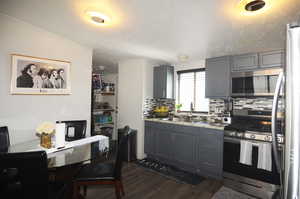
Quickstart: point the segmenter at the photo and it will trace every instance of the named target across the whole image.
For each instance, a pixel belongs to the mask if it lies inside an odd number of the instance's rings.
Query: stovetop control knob
[[[264,140],[267,141],[272,141],[272,137],[270,136],[265,136]]]
[[[250,135],[251,140],[252,139],[255,139],[256,136],[254,135]]]
[[[242,137],[244,135],[241,133],[237,133],[237,137]]]

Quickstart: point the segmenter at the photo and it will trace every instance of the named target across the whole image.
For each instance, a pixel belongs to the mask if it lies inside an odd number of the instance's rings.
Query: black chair
[[[84,188],[84,195],[86,195],[86,186],[91,185],[114,185],[115,187],[116,198],[119,199],[121,198],[120,193],[124,196],[125,194],[123,185],[122,180],[122,163],[124,160],[124,155],[123,151],[124,151],[127,143],[129,135],[131,131],[128,125],[126,128],[127,134],[122,137],[119,143],[117,151],[116,158],[114,163],[105,163],[91,164],[84,167],[80,170],[74,182],[74,189],[73,187],[74,195],[73,199],[77,199],[79,195],[80,187],[83,186]]]
[[[16,169],[5,169],[3,168],[1,162],[0,164],[0,186],[7,183],[14,182],[18,180],[18,174]],[[0,127],[0,152],[7,152],[10,145],[10,142],[8,128],[7,126],[2,126],[4,127]]]
[[[72,121],[61,121],[61,122],[66,124],[66,133],[65,140],[68,141],[72,141],[84,138],[86,137],[86,133],[87,121],[85,120],[74,120]],[[70,135],[71,128],[74,128],[74,136]],[[58,124],[58,121],[57,122]]]
[[[4,127],[0,127],[0,152],[7,152],[10,145],[10,141],[9,136],[8,127],[6,126],[2,126]]]
[[[47,160],[47,155],[45,151],[34,151],[36,152],[12,153],[0,153],[0,161],[2,166],[7,169],[14,168],[18,170],[19,177],[19,181],[12,183],[8,183],[0,187],[0,195],[1,199],[42,199],[59,199],[64,197],[66,186],[62,185],[54,184],[49,183]]]

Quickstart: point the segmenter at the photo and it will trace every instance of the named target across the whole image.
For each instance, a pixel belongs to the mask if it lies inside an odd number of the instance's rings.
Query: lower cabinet
[[[145,152],[149,158],[152,158],[164,163],[192,173],[196,173],[202,176],[218,179],[222,179],[223,157],[223,131],[219,130],[199,127],[194,127],[148,121],[145,121]]]

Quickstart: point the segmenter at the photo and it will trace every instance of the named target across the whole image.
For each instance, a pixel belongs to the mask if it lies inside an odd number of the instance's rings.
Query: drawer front
[[[190,126],[177,125],[173,125],[173,128],[174,132],[179,133],[181,133],[186,134],[184,133],[196,135],[198,136],[201,132],[202,131],[201,129],[203,128]]]

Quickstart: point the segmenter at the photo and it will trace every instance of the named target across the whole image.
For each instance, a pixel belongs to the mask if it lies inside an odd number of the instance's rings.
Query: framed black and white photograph
[[[67,94],[71,94],[70,69],[71,62],[51,59],[34,57],[16,54],[12,54],[12,61],[11,84],[11,94],[47,94],[51,95]]]

